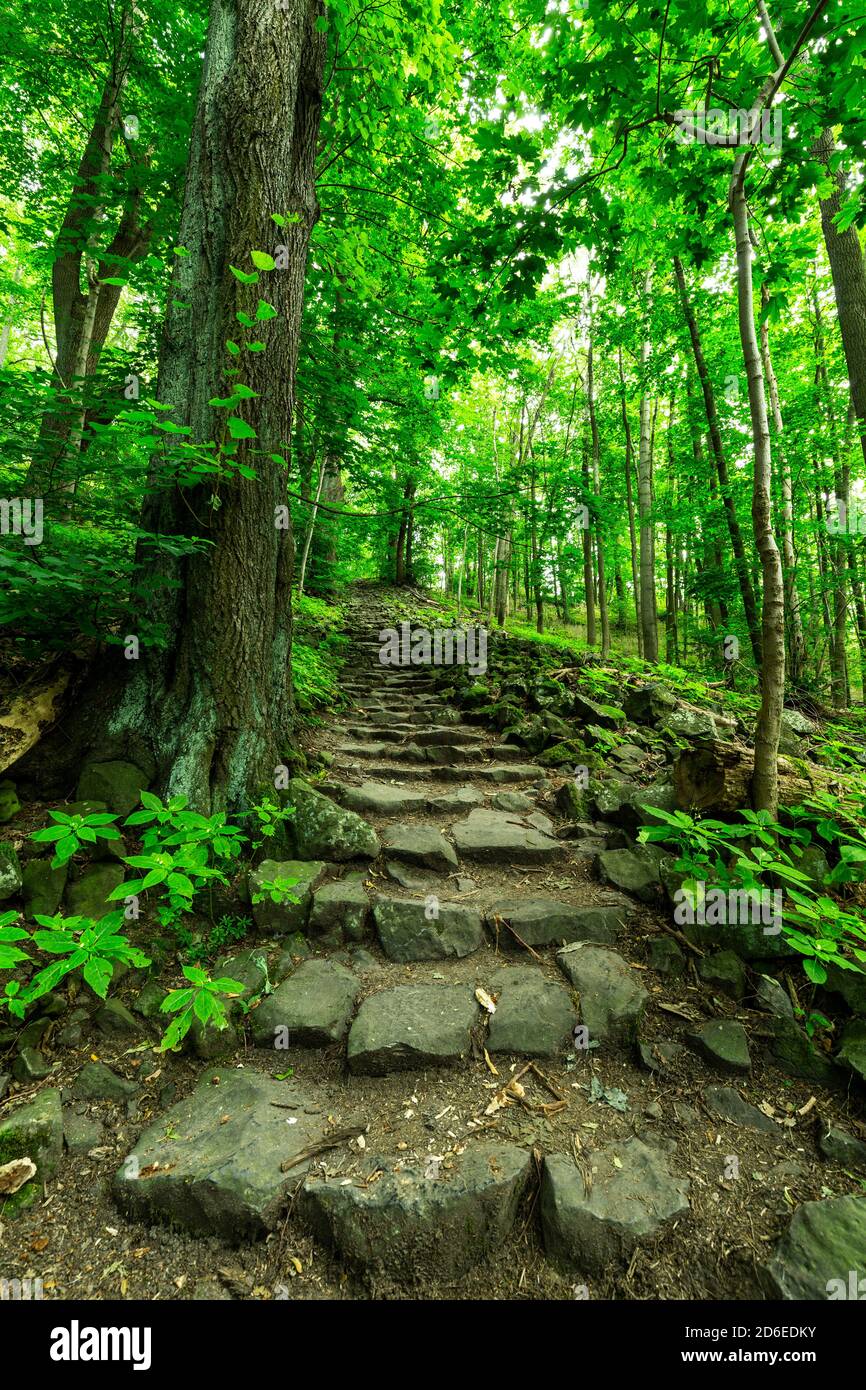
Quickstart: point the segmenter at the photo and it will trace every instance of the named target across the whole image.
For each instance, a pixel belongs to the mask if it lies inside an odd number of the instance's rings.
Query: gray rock
[[[324,859],[339,862],[360,858],[375,859],[381,850],[379,840],[371,825],[353,811],[344,808],[311,787],[301,779],[296,778],[289,781],[285,799],[295,807],[295,815],[287,824],[287,830],[296,855],[302,859]]]
[[[498,996],[496,1010],[490,1017],[487,1047],[491,1053],[509,1053],[533,1057],[555,1056],[570,1043],[576,1016],[570,993],[564,986],[547,979],[542,971],[535,967],[515,967],[495,972],[487,981],[488,991]]]
[[[676,708],[676,698],[660,684],[648,684],[629,688],[624,693],[623,706],[628,719],[636,723],[657,726]]]
[[[787,992],[778,981],[771,976],[758,975],[755,985],[755,999],[758,1007],[761,1011],[792,1020],[794,1019],[794,1011],[793,1004]]]
[[[82,1154],[101,1144],[104,1136],[104,1128],[99,1120],[83,1114],[77,1114],[67,1106],[63,1111],[63,1132],[65,1145],[69,1153]]]
[[[457,822],[451,827],[459,856],[489,863],[530,864],[551,862],[561,859],[565,852],[564,846],[544,832],[528,824],[512,813],[502,813],[479,808],[472,811],[466,819]]]
[[[817,1052],[806,1034],[793,1019],[781,1016],[773,1016],[770,1021],[772,1029],[772,1037],[768,1044],[771,1057],[775,1064],[788,1075],[832,1088],[840,1086],[841,1073],[831,1060]]]
[[[113,1036],[121,1037],[139,1033],[140,1025],[126,1006],[116,999],[108,999],[99,1009],[93,1018],[96,1025],[103,1033]]]
[[[634,1042],[649,997],[637,975],[617,953],[601,946],[579,943],[567,947],[557,953],[557,961],[575,988],[579,991],[581,1018],[589,1031],[590,1040],[623,1044]]]
[[[15,1079],[21,1082],[31,1082],[45,1079],[51,1073],[51,1066],[40,1052],[32,1047],[25,1046],[19,1052],[12,1065],[12,1074]]]
[[[140,801],[141,790],[147,790],[148,780],[139,767],[123,760],[89,764],[81,774],[76,793],[77,799],[81,801],[99,801],[105,803],[112,812],[125,817],[137,807]]]
[[[513,812],[532,811],[534,804],[532,799],[523,793],[506,791],[497,793],[492,798],[492,807],[500,811]]]
[[[801,738],[814,734],[817,730],[817,725],[797,710],[786,708],[782,710],[781,721],[783,726]]]
[[[866,1198],[849,1195],[802,1203],[794,1213],[789,1227],[762,1271],[770,1296],[778,1299],[819,1301],[862,1298],[866,1277]]]
[[[694,1049],[719,1069],[734,1072],[749,1072],[751,1068],[751,1060],[749,1052],[747,1035],[743,1026],[735,1021],[717,1019],[707,1023],[699,1030],[689,1035],[689,1040]]]
[[[408,790],[402,787],[368,781],[357,787],[342,785],[334,789],[334,795],[346,809],[359,813],[388,814],[404,814],[408,811],[425,810],[428,798],[425,794]]]
[[[547,898],[505,899],[494,902],[486,912],[489,921],[498,916],[508,921],[523,941],[532,946],[559,944],[564,942],[589,941],[600,943],[614,943],[628,916],[631,907],[576,907]],[[506,930],[500,933],[500,946],[506,947],[519,945]]]
[[[12,820],[21,808],[14,783],[8,779],[2,779],[0,783],[0,824],[5,824]]]
[[[649,946],[648,959],[649,965],[659,974],[674,978],[681,976],[685,970],[686,962],[685,955],[676,941],[671,937],[664,935],[652,939]]]
[[[435,815],[443,815],[457,814],[463,810],[484,805],[484,796],[469,785],[455,789],[454,793],[427,798],[427,808]]]
[[[136,1095],[139,1089],[135,1082],[120,1077],[101,1062],[88,1062],[78,1074],[71,1088],[73,1097],[84,1100],[106,1100],[117,1101],[126,1100]]]
[[[238,1044],[238,1036],[236,1028],[230,1021],[223,1028],[210,1021],[204,1023],[195,1017],[185,1039],[185,1048],[201,1060],[212,1061],[225,1059],[234,1053]]]
[[[382,949],[389,959],[397,961],[429,960],[464,957],[479,947],[483,940],[483,927],[478,909],[459,904],[439,902],[438,898],[430,897],[426,903],[397,899],[379,898],[374,905],[373,915]]]
[[[51,867],[51,859],[47,857],[37,857],[28,861],[22,871],[22,894],[26,917],[32,921],[37,914],[51,916],[56,914],[59,909],[68,876],[68,863],[55,869]]]
[[[638,1055],[643,1066],[648,1070],[654,1073],[663,1073],[669,1070],[683,1053],[684,1049],[680,1044],[656,1041],[638,1043]]]
[[[665,1153],[635,1138],[613,1143],[592,1154],[592,1187],[588,1193],[583,1176],[571,1160],[559,1155],[546,1156],[541,1189],[541,1221],[546,1252],[558,1263],[587,1274],[601,1275],[614,1266],[626,1266],[637,1245],[658,1235],[670,1223],[689,1214],[688,1181],[671,1174]]]
[[[43,1184],[54,1176],[59,1168],[63,1152],[63,1120],[60,1091],[48,1088],[42,1091],[30,1102],[17,1107],[0,1120],[0,1166],[17,1159],[29,1157],[36,1167],[36,1175],[16,1193],[4,1200],[4,1217],[34,1201],[40,1192]]]
[[[412,893],[428,893],[432,891],[433,881],[428,875],[423,875],[395,861],[385,860],[385,866],[386,874],[390,880]]]
[[[311,933],[323,935],[336,934],[351,940],[360,940],[364,936],[369,909],[369,903],[362,879],[353,878],[325,884],[314,893],[308,921],[308,928]]]
[[[290,977],[256,1008],[251,1015],[253,1038],[257,1046],[274,1047],[281,1044],[284,1036],[279,1030],[288,1030],[287,1046],[324,1046],[340,1041],[346,1035],[356,999],[360,991],[360,982],[346,967],[325,959],[311,959],[301,963]]]
[[[256,926],[260,931],[272,934],[285,935],[302,930],[306,923],[314,890],[320,885],[328,868],[327,864],[321,861],[288,860],[284,861],[265,860],[249,873],[249,889],[252,902],[252,914]],[[291,884],[281,901],[274,902],[264,886],[268,882]]]
[[[366,1171],[382,1170],[382,1176],[368,1185],[361,1177],[347,1184],[340,1176],[329,1181],[310,1177],[305,1183],[299,1199],[299,1213],[312,1225],[315,1235],[336,1247],[342,1256],[356,1264],[397,1275],[403,1282],[426,1283],[433,1278],[456,1278],[494,1252],[508,1236],[530,1173],[531,1155],[523,1149],[496,1143],[475,1145],[447,1163],[430,1160],[407,1164],[393,1159],[372,1156],[365,1164]]]
[[[218,960],[213,968],[212,975],[214,979],[230,979],[242,985],[242,993],[232,1004],[232,1010],[240,1012],[240,1003],[247,1003],[262,991],[268,979],[267,960],[264,946],[259,946],[225,956]]]
[[[855,1019],[847,1024],[842,1034],[837,1056],[839,1061],[851,1069],[862,1081],[866,1081],[866,1020]]]
[[[149,1020],[159,1016],[162,1004],[168,993],[158,979],[152,978],[147,980],[132,1005],[133,1011],[142,1017]]]
[[[90,866],[73,882],[67,884],[65,895],[65,904],[69,914],[83,916],[96,921],[110,911],[118,909],[119,903],[109,901],[109,894],[124,881],[125,867],[121,864],[110,862],[100,862]]]
[[[326,1106],[316,1104],[314,1095],[290,1082],[278,1081],[250,1069],[229,1068],[206,1071],[194,1091],[163,1114],[143,1133],[113,1179],[112,1193],[120,1208],[133,1219],[149,1223],[163,1220],[200,1235],[214,1235],[230,1242],[261,1238],[278,1224],[291,1192],[309,1164],[305,1161],[283,1173],[280,1165],[321,1139],[326,1127]],[[286,1105],[294,1103],[293,1124],[288,1125]]]
[[[665,718],[663,728],[678,739],[692,740],[697,739],[715,740],[717,736],[717,727],[711,715],[704,711],[683,707],[677,709]]]
[[[402,862],[444,872],[457,867],[458,861],[455,851],[436,826],[424,824],[397,824],[389,827],[384,835],[383,846],[390,857]]]
[[[697,968],[700,978],[719,992],[740,1001],[746,992],[746,976],[744,964],[733,951],[722,951],[699,959]]]
[[[11,843],[7,842],[0,842],[0,902],[5,901],[18,893],[22,886],[22,873],[17,854]]]
[[[362,1003],[350,1030],[347,1049],[349,1070],[355,1074],[382,1075],[393,1071],[455,1065],[469,1053],[471,1028],[478,1022],[479,1013],[473,990],[466,985],[405,985],[382,991],[367,997]]]
[[[624,723],[626,717],[624,711],[616,706],[600,703],[587,697],[579,692],[574,692],[572,707],[572,713],[580,722],[592,724],[601,728],[612,729],[617,729]]]
[[[819,846],[814,844],[805,847],[794,861],[797,870],[807,875],[815,887],[823,886],[825,880],[830,871],[830,866],[827,856]]]
[[[738,1091],[730,1087],[708,1087],[704,1093],[705,1102],[713,1112],[739,1126],[753,1129],[772,1135],[777,1140],[783,1139],[783,1133],[774,1120],[759,1109],[743,1099]]]
[[[819,1147],[822,1155],[829,1160],[845,1167],[866,1168],[866,1144],[838,1127],[831,1126],[820,1136]]]
[[[659,895],[659,867],[650,856],[631,849],[604,850],[598,857],[599,874],[601,881],[629,893],[642,901],[650,903],[655,902]]]

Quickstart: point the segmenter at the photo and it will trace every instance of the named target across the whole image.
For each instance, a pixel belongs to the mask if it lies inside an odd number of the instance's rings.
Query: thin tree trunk
[[[822,228],[833,282],[840,331],[847,365],[850,390],[863,455],[866,460],[866,269],[856,225],[849,226],[844,232],[839,230],[834,220],[839,212],[846,192],[845,178],[841,169],[832,170],[830,166],[835,144],[831,129],[825,129],[813,146],[813,155],[824,166],[825,174],[835,185],[833,194],[820,202]]]
[[[320,500],[323,486],[326,468],[326,459],[323,452],[319,473],[316,495],[307,529],[299,570],[298,585],[298,592],[299,596],[303,594],[308,559]]]
[[[781,559],[772,528],[772,453],[761,357],[755,325],[752,274],[752,247],[749,232],[749,215],[745,192],[746,156],[740,153],[735,162],[730,184],[729,199],[734,225],[737,261],[737,296],[740,337],[747,378],[754,453],[752,513],[756,549],[760,557],[763,582],[761,644],[761,699],[755,737],[755,755],[752,787],[755,808],[776,815],[778,800],[778,750],[785,685],[785,623],[784,586]]]
[[[762,659],[762,645],[761,626],[754,588],[749,571],[745,548],[730,484],[715,402],[715,394],[705,358],[695,313],[688,294],[683,266],[679,257],[674,257],[674,264],[684,316],[690,335],[697,374],[701,385],[712,453],[716,467],[752,650],[756,666],[760,670]]]
[[[626,404],[626,390],[622,358],[622,350],[620,346],[618,356],[622,418],[625,441],[625,476],[630,545],[630,558],[635,610],[638,656],[643,657],[643,637],[640,606],[640,587],[638,575],[638,558],[632,478],[633,456],[633,446],[631,429]]]
[[[640,530],[640,602],[644,660],[654,663],[658,661],[658,627],[655,584],[655,541],[652,514],[652,473],[651,406],[648,385],[648,367],[652,344],[645,338],[641,348],[641,381],[638,483],[638,510]],[[649,296],[651,285],[651,273],[647,273],[644,288],[645,296]]]

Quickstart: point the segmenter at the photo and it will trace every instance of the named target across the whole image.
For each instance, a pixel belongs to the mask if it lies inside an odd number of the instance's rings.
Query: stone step
[[[490,863],[531,864],[554,862],[565,857],[566,847],[543,830],[530,823],[527,818],[480,808],[471,811],[467,817],[452,826],[455,846],[461,858]]]
[[[471,745],[481,745],[485,736],[473,730],[454,725],[431,725],[421,726],[405,721],[395,722],[388,725],[366,725],[339,720],[332,727],[356,739],[398,743],[405,740],[427,748],[438,744]]]
[[[530,1151],[500,1141],[474,1144],[455,1157],[407,1163],[404,1157],[372,1154],[362,1161],[361,1171],[348,1182],[342,1175],[309,1177],[299,1195],[298,1210],[319,1236],[355,1265],[370,1266],[377,1274],[383,1270],[406,1284],[417,1285],[423,1290],[433,1276],[451,1281],[488,1257],[503,1243],[513,1226],[521,1197],[530,1178],[532,1159]]]
[[[454,792],[434,796],[387,782],[365,781],[360,787],[333,780],[323,785],[323,790],[344,806],[360,814],[404,814],[408,811],[428,810],[439,816],[459,813],[484,803],[484,796],[471,786],[458,787]]]
[[[403,863],[420,866],[445,872],[458,866],[458,859],[454,849],[434,824],[398,824],[390,826],[384,833],[382,839],[383,847],[389,857]]]
[[[373,916],[382,950],[389,959],[400,962],[426,961],[463,958],[479,948],[485,940],[480,910],[463,904],[440,901],[435,895],[428,895],[424,901],[381,896],[374,903]]]
[[[469,1055],[471,1047],[470,1031],[479,1022],[479,1007],[470,985],[401,985],[372,994],[363,1000],[349,1032],[347,1054],[349,1071],[355,1074],[382,1075],[396,1071],[426,1068],[431,1066],[454,1067]]]
[[[468,776],[474,781],[493,783],[497,785],[512,784],[524,781],[535,781],[546,776],[545,769],[532,765],[500,765],[473,767],[441,765],[420,765],[412,767],[411,774],[407,774],[406,767],[395,761],[365,765],[365,772],[371,779],[390,780],[408,775],[414,780],[424,780],[431,779],[446,782],[465,782]],[[335,766],[349,767],[356,766],[344,756],[339,760],[335,759]]]

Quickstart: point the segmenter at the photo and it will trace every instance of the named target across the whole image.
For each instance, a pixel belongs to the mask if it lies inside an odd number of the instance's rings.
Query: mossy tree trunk
[[[207,542],[194,556],[150,558],[141,550],[135,582],[147,592],[147,623],[161,625],[166,642],[162,649],[142,647],[109,732],[132,755],[156,762],[158,787],[204,810],[242,806],[273,781],[275,767],[291,749],[291,587],[294,548],[286,512],[285,466],[268,455],[289,455],[307,246],[318,213],[314,163],[321,108],[324,37],[315,26],[324,11],[318,0],[214,0],[191,148],[179,242],[187,252],[178,259],[160,359],[158,398],[173,409],[166,418],[191,430],[188,438],[202,444],[225,439],[227,413],[208,404],[242,382],[254,391],[238,412],[256,434],[241,441],[234,460],[255,469],[256,476],[186,487],[160,481],[157,461],[142,521],[144,530]],[[275,255],[276,269],[260,273],[258,284],[243,284],[230,270],[231,265],[251,274],[253,249]],[[259,298],[272,305],[277,315],[244,333],[236,314],[254,315]],[[250,352],[242,345],[258,338],[265,350]],[[227,352],[227,340],[242,344],[239,356]]]

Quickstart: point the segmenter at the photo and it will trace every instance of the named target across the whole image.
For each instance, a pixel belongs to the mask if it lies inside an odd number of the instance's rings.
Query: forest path
[[[253,869],[250,886],[288,875],[297,880],[292,902],[252,901],[254,934],[209,969],[243,983],[250,1010],[230,1030],[194,1029],[185,1053],[158,1053],[160,1001],[179,981],[173,961],[146,977],[131,971],[105,1007],[82,1008],[48,1047],[50,1086],[30,1100],[53,1135],[58,1167],[48,1196],[4,1225],[17,1270],[45,1276],[56,1298],[318,1299],[744,1299],[794,1287],[802,1297],[825,1297],[822,1281],[859,1269],[864,1247],[862,1101],[824,1057],[808,1052],[783,985],[727,952],[684,951],[661,907],[600,883],[597,857],[610,845],[633,854],[631,833],[611,820],[564,820],[570,779],[538,766],[440,696],[435,670],[381,664],[382,630],[398,626],[406,595],[358,587],[347,602],[350,645],[342,682],[352,704],[317,727],[311,751],[330,763],[326,780],[293,782],[295,857]],[[809,1203],[799,1245],[785,1245],[793,1211]]]

